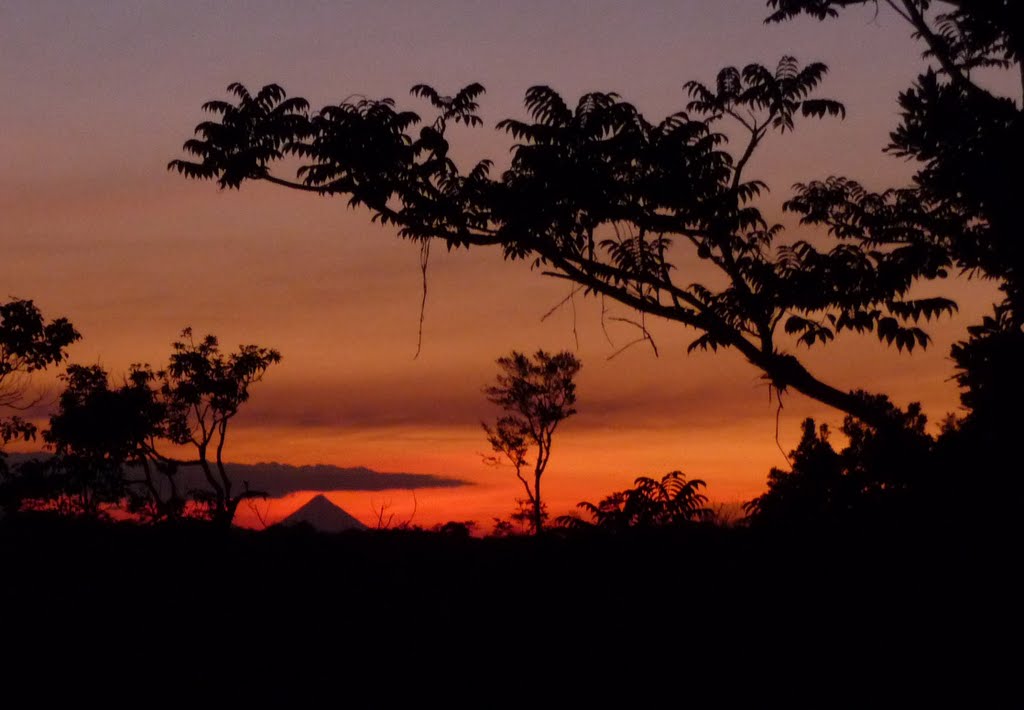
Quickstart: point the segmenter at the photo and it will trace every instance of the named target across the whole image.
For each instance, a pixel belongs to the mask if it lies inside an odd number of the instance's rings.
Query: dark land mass
[[[686,530],[479,539],[463,534],[408,530],[319,533],[307,526],[225,531],[198,524],[150,526],[92,523],[29,513],[0,520],[5,694],[27,693],[46,707],[70,696],[136,699],[140,708],[155,703],[225,702],[232,708],[256,700],[278,707],[307,707],[300,697],[343,699],[370,694],[389,707],[410,697],[478,707],[503,706],[543,680],[549,702],[581,706],[586,698],[621,699],[633,708],[709,694],[729,707],[747,694],[810,699],[816,707],[888,706],[968,684],[976,702],[1016,678],[1020,604],[1017,547],[1006,535],[834,530],[797,534],[696,526]]]

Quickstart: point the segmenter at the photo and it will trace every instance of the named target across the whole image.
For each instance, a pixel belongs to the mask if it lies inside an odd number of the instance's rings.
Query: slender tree
[[[231,525],[240,502],[250,498],[267,496],[264,492],[250,490],[245,482],[239,491],[227,471],[224,460],[224,450],[230,423],[238,413],[240,406],[249,400],[249,388],[262,379],[267,369],[282,360],[278,351],[253,345],[242,345],[235,353],[223,354],[216,336],[209,335],[196,342],[189,327],[182,332],[182,339],[173,344],[173,350],[167,369],[156,373],[160,393],[167,408],[168,418],[165,436],[175,443],[193,446],[198,454],[197,462],[209,486],[209,492],[193,492],[194,498],[209,505],[210,515],[214,522],[226,526]]]
[[[544,505],[541,494],[541,480],[550,460],[554,433],[563,420],[576,413],[575,377],[582,365],[569,351],[552,355],[540,349],[532,358],[515,351],[497,361],[500,370],[495,383],[484,390],[489,401],[501,407],[507,414],[499,418],[493,426],[483,423],[488,441],[496,455],[496,460],[505,459],[514,467],[516,476],[523,485],[532,514],[532,526],[535,534],[540,535],[543,529]],[[532,469],[532,483],[528,478]],[[529,457],[533,451],[532,465]]]

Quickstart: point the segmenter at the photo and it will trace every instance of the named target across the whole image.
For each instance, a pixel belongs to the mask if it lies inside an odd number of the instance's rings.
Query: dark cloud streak
[[[305,465],[297,466],[273,462],[252,464],[226,464],[228,474],[236,488],[246,486],[251,490],[264,492],[273,498],[303,491],[325,492],[342,491],[374,491],[450,488],[473,485],[466,481],[435,474],[424,474],[397,472],[380,472],[364,467],[353,467],[345,468],[327,464]],[[179,488],[190,489],[206,489],[208,486],[199,467],[189,466],[181,469],[177,475]],[[49,454],[18,454],[8,454],[8,464],[15,465],[33,458],[48,458]]]
[[[296,466],[273,462],[252,464],[228,464],[227,468],[232,480],[238,483],[246,481],[251,489],[265,492],[272,496],[277,497],[300,491],[379,491],[401,489],[447,488],[471,485],[466,481],[433,474],[421,474],[398,472],[379,472],[363,467],[344,468],[326,464]],[[195,482],[201,486],[200,479]],[[196,470],[197,477],[202,475]]]

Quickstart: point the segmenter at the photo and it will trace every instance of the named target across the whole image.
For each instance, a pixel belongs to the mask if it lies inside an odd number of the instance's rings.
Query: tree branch
[[[954,59],[949,56],[944,45],[935,33],[930,28],[921,10],[914,4],[913,0],[902,0],[902,4],[906,10],[906,14],[900,13],[918,32],[925,41],[938,61],[953,83],[970,94],[981,97],[991,98],[990,94],[972,82],[955,63]],[[895,9],[894,0],[887,0],[888,4]]]

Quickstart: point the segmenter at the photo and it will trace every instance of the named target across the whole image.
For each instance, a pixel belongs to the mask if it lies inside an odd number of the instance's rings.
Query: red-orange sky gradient
[[[482,103],[486,128],[460,132],[459,159],[507,161],[510,140],[492,129],[500,118],[524,116],[520,101],[527,86],[544,82],[573,98],[589,90],[615,90],[654,118],[685,107],[684,81],[712,81],[719,68],[756,61],[774,64],[783,53],[832,66],[822,93],[847,103],[848,119],[805,123],[793,134],[775,137],[756,157],[750,174],[771,185],[764,212],[791,228],[786,237],[807,236],[779,207],[796,181],[844,173],[876,188],[907,182],[914,166],[881,153],[896,119],[896,96],[923,64],[905,26],[886,12],[852,12],[840,22],[763,25],[764,3],[752,0],[529,1],[219,2],[174,1],[77,3],[14,0],[0,8],[0,134],[4,143],[0,163],[0,296],[34,299],[47,316],[68,316],[85,337],[72,350],[72,360],[123,373],[132,362],[163,363],[182,327],[217,334],[228,348],[244,342],[276,347],[285,357],[254,390],[229,439],[229,460],[322,463],[457,476],[476,483],[461,489],[417,490],[415,524],[471,519],[508,515],[521,491],[511,472],[486,466],[480,420],[496,414],[480,391],[495,375],[494,359],[510,350],[576,349],[584,365],[578,384],[579,413],[560,429],[544,487],[552,515],[564,514],[580,499],[596,500],[636,478],[677,469],[706,480],[713,500],[734,503],[758,494],[770,467],[786,465],[776,442],[776,407],[757,371],[732,352],[684,354],[695,334],[674,324],[652,323],[660,358],[643,345],[607,358],[636,335],[627,325],[609,327],[614,346],[602,334],[599,303],[580,298],[542,322],[541,317],[570,292],[567,285],[503,260],[496,250],[448,253],[438,244],[431,258],[422,354],[415,360],[421,291],[418,250],[346,203],[257,184],[230,193],[168,173],[165,167],[203,116],[199,106],[236,80],[254,87],[274,81],[318,106],[356,94],[396,97],[401,105],[429,113],[407,90],[422,81],[447,92],[477,80],[489,90]],[[954,280],[921,289],[957,298],[962,314],[929,328],[935,342],[928,351],[902,355],[869,337],[848,337],[806,355],[813,371],[834,385],[888,393],[901,405],[919,399],[934,422],[959,406],[947,349],[994,299],[987,284]],[[801,419],[814,415],[838,427],[841,416],[793,393],[779,416],[779,440],[786,451],[796,444]],[[373,509],[389,505],[397,520],[412,512],[412,492],[334,495],[353,514],[370,523]],[[270,506],[270,518],[289,512],[310,496],[298,495]]]

